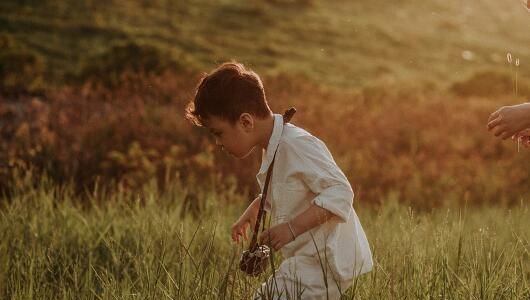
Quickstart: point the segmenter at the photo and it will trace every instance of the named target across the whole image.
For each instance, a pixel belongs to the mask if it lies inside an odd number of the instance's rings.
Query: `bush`
[[[529,170],[526,166],[527,154],[518,154],[516,145],[496,140],[484,129],[488,114],[510,98],[467,98],[434,94],[424,87],[374,86],[359,93],[345,94],[323,90],[299,80],[281,76],[273,78],[263,78],[273,111],[282,112],[291,105],[299,109],[292,122],[323,140],[352,184],[357,201],[378,203],[391,196],[416,207],[428,208],[448,202],[491,203],[516,203],[530,196],[528,189]],[[185,103],[191,98],[198,78],[188,73],[165,73],[161,75],[138,75],[136,82],[124,82],[112,89],[87,84],[79,88],[66,88],[47,93],[42,100],[21,97],[12,101],[0,98],[0,191],[9,172],[2,168],[1,162],[8,162],[14,167],[36,166],[49,172],[56,181],[74,181],[81,187],[93,185],[98,179],[100,183],[119,183],[122,187],[135,189],[156,179],[162,189],[168,178],[183,180],[190,187],[218,185],[232,175],[237,178],[241,191],[257,192],[255,174],[259,167],[259,150],[244,160],[236,160],[215,149],[205,130],[193,127],[183,119]]]
[[[44,72],[46,68],[44,61],[41,57],[20,47],[12,37],[8,35],[0,35],[0,88],[3,93],[9,93],[32,92],[41,91],[43,87]]]
[[[502,73],[493,71],[482,71],[472,75],[470,78],[460,82],[454,83],[451,88],[452,91],[461,96],[478,96],[482,97],[501,96],[505,96],[514,95],[515,75],[511,75],[506,73]],[[527,81],[523,80],[519,76],[517,84],[518,88],[518,95],[530,95],[530,85]]]
[[[117,86],[119,82],[123,81],[123,77],[125,73],[136,73],[159,74],[167,70],[179,70],[180,68],[177,62],[172,60],[170,54],[150,45],[143,45],[132,42],[113,46],[106,51],[88,59],[82,64],[81,71],[77,78],[80,82],[91,81],[96,82],[111,87]]]

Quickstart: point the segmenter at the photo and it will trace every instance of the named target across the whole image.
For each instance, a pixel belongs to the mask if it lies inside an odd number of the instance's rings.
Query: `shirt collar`
[[[284,125],[283,120],[283,116],[280,114],[273,114],[273,129],[267,148],[267,150],[263,152],[261,166],[258,175],[261,174],[266,173],[268,168],[270,165],[274,156],[274,154],[279,144],[280,140],[283,130]]]

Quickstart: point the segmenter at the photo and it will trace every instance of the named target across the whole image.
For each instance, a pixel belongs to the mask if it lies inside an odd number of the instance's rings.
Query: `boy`
[[[267,103],[262,82],[257,74],[236,63],[225,63],[203,78],[197,88],[195,97],[186,110],[186,118],[198,126],[206,126],[215,137],[217,145],[235,157],[244,158],[256,148],[263,151],[261,167],[256,177],[262,189],[267,171],[276,151],[275,161],[265,207],[271,214],[271,227],[261,234],[261,242],[276,250],[281,250],[285,259],[269,279],[257,292],[255,298],[290,299],[339,299],[341,294],[350,286],[354,277],[371,270],[372,266],[371,254],[365,234],[352,206],[353,192],[346,177],[336,164],[324,143],[306,131],[289,123],[284,124],[282,115],[273,114]],[[246,237],[246,230],[255,223],[261,199],[259,195],[249,206],[232,227],[232,239],[238,242],[241,236]]]

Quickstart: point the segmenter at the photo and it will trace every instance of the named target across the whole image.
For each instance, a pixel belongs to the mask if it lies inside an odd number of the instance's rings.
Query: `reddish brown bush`
[[[375,86],[353,94],[324,91],[314,86],[281,75],[265,79],[266,91],[273,110],[279,113],[292,104],[299,109],[292,122],[305,128],[326,142],[338,163],[351,181],[359,201],[379,202],[393,196],[417,206],[429,207],[446,201],[495,202],[516,202],[528,195],[528,152],[518,154],[514,143],[496,141],[484,128],[489,113],[497,106],[515,99],[459,98],[434,93],[423,87]],[[177,179],[198,186],[215,183],[223,176],[236,175],[241,187],[256,193],[255,173],[259,166],[260,152],[243,161],[237,161],[218,151],[205,131],[191,126],[183,117],[184,106],[191,97],[199,75],[165,73],[159,76],[126,75],[119,86],[111,90],[87,84],[81,87],[71,87],[48,92],[42,97],[21,96],[15,99],[0,98],[0,125],[1,189],[7,189],[13,170],[33,167],[37,170],[45,170],[58,182],[74,181],[79,186],[90,186],[99,178],[100,183],[118,183],[125,187],[138,188],[155,177],[161,188],[171,180]]]

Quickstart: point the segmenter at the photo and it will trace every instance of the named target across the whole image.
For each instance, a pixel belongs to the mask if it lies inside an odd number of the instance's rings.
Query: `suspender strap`
[[[265,220],[266,214],[264,208],[264,204],[267,197],[267,194],[270,181],[275,159],[277,148],[276,149],[271,163],[268,168],[265,182],[260,201],[260,206],[257,217],[251,242],[248,249],[252,252],[258,246],[257,239],[260,227],[262,221],[263,223],[262,232],[265,227]],[[293,106],[284,112],[283,118],[284,124],[289,122],[294,114],[296,113],[296,110]]]

